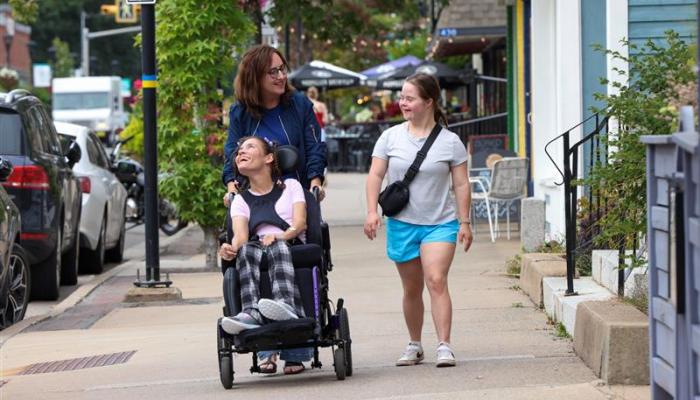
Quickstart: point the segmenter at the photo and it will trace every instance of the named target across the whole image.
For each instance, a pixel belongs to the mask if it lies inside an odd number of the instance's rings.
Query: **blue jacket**
[[[295,177],[305,188],[309,188],[310,180],[316,177],[323,178],[326,162],[326,148],[325,143],[321,141],[321,129],[314,114],[312,102],[301,93],[294,91],[288,104],[284,104],[281,116],[282,123],[292,145],[299,149],[299,160]],[[233,155],[238,146],[238,140],[245,136],[256,135],[256,130],[260,120],[255,118],[245,110],[245,106],[237,102],[230,108],[228,136],[224,149],[225,161],[222,176],[223,183],[225,184],[236,179],[233,169]]]

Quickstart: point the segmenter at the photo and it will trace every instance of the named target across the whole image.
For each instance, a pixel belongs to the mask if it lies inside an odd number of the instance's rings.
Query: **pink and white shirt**
[[[293,205],[297,203],[306,203],[304,190],[299,182],[294,179],[287,179],[284,181],[285,187],[281,196],[275,204],[275,212],[291,226],[293,222]],[[238,216],[243,217],[250,221],[250,209],[242,196],[235,196],[231,209],[231,218]],[[256,232],[250,232],[249,235],[257,235],[261,237],[270,234],[277,234],[285,231],[276,226],[268,224],[262,224],[257,228]],[[305,242],[305,232],[299,235],[299,239]],[[250,191],[251,194],[258,196],[262,194]]]

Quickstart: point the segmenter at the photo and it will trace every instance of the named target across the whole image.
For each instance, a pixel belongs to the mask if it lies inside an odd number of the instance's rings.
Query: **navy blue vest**
[[[285,231],[290,227],[290,224],[280,217],[275,210],[275,205],[284,191],[275,184],[271,192],[263,195],[254,195],[247,190],[240,193],[250,210],[250,217],[248,223],[249,235],[253,240],[254,233],[259,226],[263,224],[267,224],[275,226]]]

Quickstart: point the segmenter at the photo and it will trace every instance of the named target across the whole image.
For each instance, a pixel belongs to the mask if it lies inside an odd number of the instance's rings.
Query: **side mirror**
[[[12,172],[13,168],[13,166],[11,162],[2,158],[0,158],[0,182],[4,182],[8,179]]]
[[[72,141],[69,146],[67,151],[66,151],[65,155],[67,162],[71,168],[80,160],[81,156],[81,150],[78,144],[74,141]]]
[[[127,161],[121,161],[116,164],[116,172],[120,174],[127,175],[136,174],[137,170],[136,166],[132,163]]]

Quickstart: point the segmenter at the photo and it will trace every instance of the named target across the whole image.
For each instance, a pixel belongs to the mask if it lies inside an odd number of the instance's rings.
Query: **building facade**
[[[9,63],[9,68],[16,70],[19,74],[21,80],[30,82],[32,65],[30,54],[30,46],[31,27],[15,22],[12,16],[12,11],[8,4],[0,4],[0,36],[3,40],[0,44],[0,65],[5,66]],[[7,54],[9,44],[9,59]]]
[[[561,239],[565,231],[563,187],[556,184],[562,181],[561,175],[544,152],[545,145],[568,130],[573,144],[595,128],[595,122],[592,109],[604,106],[595,100],[595,93],[614,94],[612,83],[604,86],[599,79],[606,78],[611,82],[623,79],[614,69],[628,70],[628,66],[595,48],[598,46],[627,54],[627,48],[621,41],[627,39],[632,43],[641,45],[650,39],[659,42],[663,40],[665,31],[672,29],[688,42],[696,42],[697,14],[696,0],[510,0],[508,6],[508,44],[509,91],[513,93],[509,105],[509,125],[514,147],[521,156],[529,157],[531,161],[530,194],[546,201],[546,231],[550,239]],[[562,168],[563,148],[561,140],[553,142],[548,149],[558,166]],[[584,158],[579,160],[579,169],[585,164],[585,151]]]

